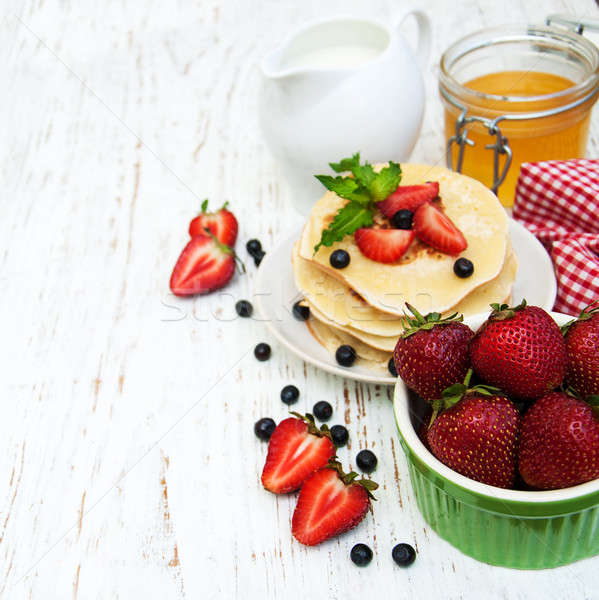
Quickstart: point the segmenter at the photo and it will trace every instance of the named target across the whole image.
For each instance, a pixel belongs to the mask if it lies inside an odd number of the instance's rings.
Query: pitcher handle
[[[415,18],[418,30],[418,38],[417,47],[415,51],[416,55],[416,59],[421,69],[425,69],[430,54],[432,39],[430,18],[422,11],[418,10],[410,10],[395,20],[395,30],[399,29],[407,18],[411,16]]]

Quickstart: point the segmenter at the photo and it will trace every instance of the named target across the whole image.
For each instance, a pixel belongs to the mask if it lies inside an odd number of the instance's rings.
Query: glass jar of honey
[[[560,27],[515,25],[484,29],[461,39],[448,48],[441,58],[439,87],[444,107],[448,166],[477,179],[495,191],[504,206],[512,206],[521,163],[553,159],[583,158],[585,154],[591,110],[599,94],[599,49],[583,36]]]

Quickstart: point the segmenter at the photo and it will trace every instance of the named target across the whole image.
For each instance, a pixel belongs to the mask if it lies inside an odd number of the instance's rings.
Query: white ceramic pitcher
[[[327,164],[358,152],[371,163],[407,160],[419,135],[424,107],[424,87],[419,66],[425,65],[429,53],[431,40],[429,19],[421,11],[410,11],[390,25],[375,20],[352,17],[327,18],[309,24],[298,29],[262,61],[263,83],[260,100],[260,120],[266,140],[290,184],[295,208],[305,216],[325,190],[313,175],[331,172]],[[418,45],[415,57],[398,28],[409,15],[415,17],[418,28]]]

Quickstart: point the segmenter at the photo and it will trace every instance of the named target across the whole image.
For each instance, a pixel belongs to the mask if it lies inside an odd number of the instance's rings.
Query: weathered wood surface
[[[489,567],[461,555],[429,529],[417,510],[392,416],[389,390],[338,379],[307,366],[270,339],[260,321],[234,319],[234,301],[251,295],[254,266],[223,293],[189,301],[176,300],[168,293],[168,277],[186,237],[187,224],[204,197],[231,202],[240,219],[240,254],[248,237],[258,236],[268,251],[296,219],[288,204],[289,193],[262,141],[256,118],[257,61],[290,27],[325,10],[319,1],[59,2],[29,1],[5,3],[0,29],[3,83],[0,110],[2,116],[0,302],[2,416],[0,423],[0,595],[4,598],[356,598],[362,596],[416,598],[599,598],[598,560],[589,560],[549,572],[521,572]],[[380,458],[376,478],[381,485],[375,510],[357,530],[321,546],[307,550],[292,540],[289,526],[295,498],[276,498],[262,490],[258,480],[266,448],[253,436],[252,423],[265,414],[282,419],[286,412],[278,397],[280,388],[291,381],[301,389],[300,410],[326,398],[335,408],[334,421],[348,424],[352,445],[339,453],[346,465],[360,448],[371,447]],[[428,0],[419,3],[434,19],[434,47],[426,77],[429,105],[414,159],[441,162],[443,151],[435,66],[442,49],[457,36],[484,25],[515,21],[541,22],[549,11],[598,15],[591,0],[445,2]],[[389,0],[329,0],[325,12],[347,11],[389,17],[405,4]],[[409,570],[398,569],[390,559],[390,549],[398,541],[412,542],[420,554]],[[348,560],[349,548],[361,540],[375,549],[374,563],[361,571]],[[250,350],[261,339],[273,344],[273,358],[258,364]],[[599,117],[595,113],[589,154],[597,155]]]

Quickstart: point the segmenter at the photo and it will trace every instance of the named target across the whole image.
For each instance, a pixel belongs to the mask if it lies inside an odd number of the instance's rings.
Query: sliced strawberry
[[[358,525],[364,517],[370,505],[370,491],[379,487],[373,481],[364,479],[354,483],[357,473],[344,474],[338,462],[332,462],[329,466],[318,471],[309,477],[302,486],[292,520],[292,534],[302,544],[312,546],[351,529]]]
[[[377,204],[378,209],[386,216],[391,219],[398,210],[405,209],[413,212],[425,202],[431,200],[439,195],[439,182],[428,182],[422,185],[400,186],[383,201]]]
[[[218,241],[229,246],[234,246],[237,237],[238,229],[238,223],[236,218],[233,213],[226,209],[228,203],[226,202],[217,212],[207,212],[208,204],[208,200],[204,200],[202,204],[202,212],[190,222],[189,229],[189,235],[192,237],[198,235],[204,235],[207,229],[216,237]]]
[[[190,240],[181,253],[173,270],[170,281],[170,288],[175,295],[184,296],[207,293],[226,285],[233,276],[235,269],[235,256],[232,249],[208,235],[196,235]]]
[[[311,415],[307,414],[305,418],[289,418],[282,421],[275,429],[270,439],[267,456],[262,475],[262,483],[265,488],[274,493],[287,493],[297,490],[309,475],[326,465],[329,460],[335,456],[335,447],[328,434],[328,429],[318,430]]]
[[[359,228],[354,234],[356,244],[363,255],[372,260],[383,263],[391,263],[395,262],[404,255],[414,238],[414,233],[412,230],[392,229]]]
[[[423,242],[444,253],[452,255],[456,255],[467,248],[467,243],[462,233],[444,213],[429,202],[426,202],[417,209],[413,219],[413,229],[417,237]]]

